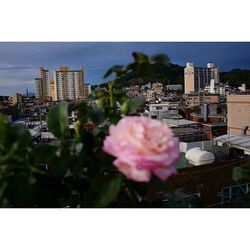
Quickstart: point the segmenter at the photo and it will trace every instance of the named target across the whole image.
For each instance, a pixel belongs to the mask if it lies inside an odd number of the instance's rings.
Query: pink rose
[[[179,140],[175,137],[170,129],[159,121],[150,119],[145,117],[131,116],[127,116],[122,119],[115,125],[111,125],[109,129],[109,136],[106,137],[104,143],[103,150],[117,158],[113,163],[128,179],[132,179],[141,182],[146,182],[150,181],[152,173],[162,180],[165,180],[169,177],[177,172],[174,164],[179,157]]]

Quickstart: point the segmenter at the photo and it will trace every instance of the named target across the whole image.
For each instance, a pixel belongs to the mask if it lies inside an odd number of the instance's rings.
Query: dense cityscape
[[[232,176],[235,167],[247,167],[250,153],[250,91],[247,84],[243,82],[237,87],[227,82],[221,82],[219,66],[212,62],[208,62],[206,67],[199,67],[188,61],[182,71],[184,83],[154,81],[150,82],[141,82],[120,88],[126,95],[130,99],[143,97],[145,101],[141,106],[137,108],[134,114],[156,120],[168,126],[179,139],[180,158],[176,165],[179,174],[171,176],[168,182],[176,191],[182,194],[180,201],[177,200],[174,206],[178,207],[183,205],[191,207],[193,203],[205,207],[216,207],[239,206],[250,188],[250,179],[238,182]],[[35,93],[29,93],[28,88],[25,94],[15,93],[11,96],[0,96],[0,113],[7,115],[9,124],[20,124],[26,127],[30,133],[34,144],[45,144],[57,141],[57,137],[48,129],[47,118],[49,110],[62,101],[72,104],[84,103],[93,108],[98,107],[98,103],[93,98],[94,91],[110,92],[108,84],[96,85],[87,84],[84,77],[85,71],[84,65],[77,69],[72,69],[66,66],[61,66],[57,69],[51,69],[41,66],[39,75],[34,78],[34,85]],[[74,125],[78,118],[78,113],[73,111],[68,117],[68,122],[71,133],[70,138],[74,138]],[[92,131],[104,125],[99,125],[92,121],[86,121],[84,125],[88,130]],[[170,206],[171,200],[165,191],[164,196],[160,205],[166,207]],[[122,107],[118,102],[118,113]],[[156,198],[158,194],[154,194]]]

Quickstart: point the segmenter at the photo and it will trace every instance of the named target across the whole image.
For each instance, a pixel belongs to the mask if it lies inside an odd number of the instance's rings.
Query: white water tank
[[[207,151],[202,150],[199,148],[193,148],[189,150],[186,153],[185,157],[188,161],[190,163],[193,165],[197,166],[201,165],[210,164],[214,162],[215,158],[214,154],[211,153]]]

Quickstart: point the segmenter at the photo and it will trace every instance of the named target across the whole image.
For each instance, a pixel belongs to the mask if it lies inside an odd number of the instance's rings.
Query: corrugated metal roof
[[[227,135],[223,135],[213,139],[220,147],[221,145],[222,147],[223,143],[227,143],[232,147],[244,150],[246,154],[250,154],[250,136],[246,135],[241,135],[229,134],[225,134]]]

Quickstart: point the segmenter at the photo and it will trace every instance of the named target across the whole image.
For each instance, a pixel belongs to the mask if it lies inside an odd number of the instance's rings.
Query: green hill
[[[153,82],[158,81],[163,83],[164,84],[182,84],[183,86],[184,80],[184,67],[180,66],[176,64],[171,64],[170,62],[169,66],[163,65],[155,65],[155,71],[156,73],[154,77],[136,77],[134,73],[135,72],[130,72],[125,75],[118,78],[116,83],[119,87],[124,86],[122,87],[127,87],[135,85],[140,85],[145,84],[149,82]]]
[[[238,87],[242,85],[240,84],[246,84],[247,88],[250,88],[250,70],[234,69],[228,72],[223,72],[220,74],[220,78],[221,82],[226,83],[227,81],[230,86]]]

